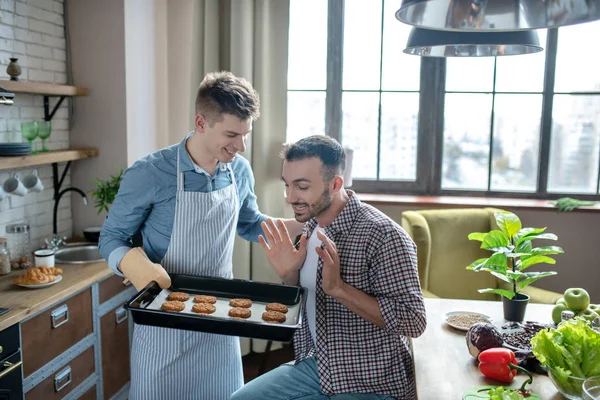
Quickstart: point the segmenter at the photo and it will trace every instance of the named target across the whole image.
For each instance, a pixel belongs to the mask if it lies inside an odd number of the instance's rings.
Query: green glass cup
[[[29,141],[31,146],[32,150],[31,154],[35,154],[39,152],[33,150],[33,141],[37,138],[39,130],[39,126],[38,122],[35,121],[31,122],[21,122],[21,131],[22,137]]]
[[[46,148],[46,139],[48,139],[51,133],[51,122],[49,121],[42,121],[40,122],[39,123],[39,129],[38,136],[42,141],[42,147],[41,152],[46,152],[50,151]]]

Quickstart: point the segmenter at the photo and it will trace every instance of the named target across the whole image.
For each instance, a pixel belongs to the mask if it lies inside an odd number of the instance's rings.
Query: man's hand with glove
[[[132,249],[126,253],[119,264],[119,268],[125,276],[133,285],[139,291],[148,285],[151,281],[156,281],[161,288],[165,289],[171,287],[171,280],[165,269],[159,264],[153,263],[146,255],[142,248],[138,247]]]

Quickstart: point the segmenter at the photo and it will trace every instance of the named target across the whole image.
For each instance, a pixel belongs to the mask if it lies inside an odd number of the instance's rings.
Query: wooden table
[[[503,317],[502,303],[497,301],[481,301],[425,298],[425,303],[427,314],[427,328],[422,336],[413,340],[414,358],[418,400],[462,399],[462,395],[465,390],[474,386],[495,385],[515,388],[519,388],[526,376],[520,372],[510,384],[505,384],[485,377],[478,371],[476,359],[468,352],[465,337],[465,332],[457,330],[447,325],[444,320],[444,314],[450,311],[470,311],[483,313],[493,318],[496,325],[502,325],[505,321]],[[553,400],[564,399],[547,376],[533,373],[534,379],[533,384],[528,387],[543,400]],[[528,304],[525,320],[544,322],[550,322],[552,305]]]

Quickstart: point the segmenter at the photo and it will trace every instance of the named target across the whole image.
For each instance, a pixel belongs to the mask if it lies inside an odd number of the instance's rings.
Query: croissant
[[[55,267],[51,268],[43,266],[41,267],[36,267],[35,269],[39,270],[42,273],[48,275],[54,275],[54,276],[58,275],[62,275],[63,271],[61,268],[59,268]]]
[[[39,269],[35,268],[29,270],[24,274],[14,279],[14,283],[19,284],[40,284],[52,282],[57,279],[54,275],[50,275],[42,273]]]

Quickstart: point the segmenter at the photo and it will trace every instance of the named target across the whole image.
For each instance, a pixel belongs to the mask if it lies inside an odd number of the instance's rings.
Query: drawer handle
[[[66,304],[52,311],[51,315],[52,323],[52,328],[57,328],[68,321],[69,319],[69,312],[68,307]],[[57,322],[60,318],[65,318],[61,321]]]
[[[20,367],[22,365],[22,361],[13,364],[13,363],[6,361],[3,363],[3,367],[8,368],[1,372],[0,373],[0,379],[1,379],[8,375],[13,371]]]
[[[71,369],[68,365],[65,369],[55,375],[54,382],[55,391],[58,392],[64,388],[69,384],[71,383]]]
[[[119,324],[126,320],[128,318],[127,311],[122,307],[121,307],[115,311],[116,321],[117,324]]]

